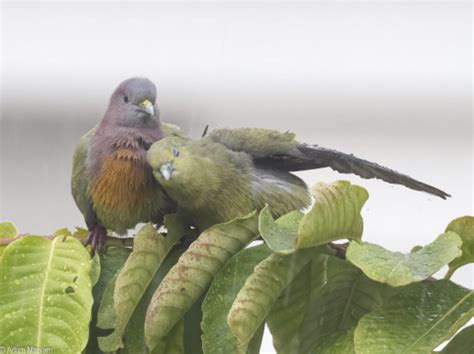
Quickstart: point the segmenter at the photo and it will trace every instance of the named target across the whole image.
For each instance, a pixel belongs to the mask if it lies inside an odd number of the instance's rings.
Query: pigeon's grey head
[[[143,78],[131,78],[124,81],[119,85],[111,96],[105,119],[110,123],[125,127],[148,128],[152,128],[159,124],[159,112],[156,105],[156,87],[149,79]]]

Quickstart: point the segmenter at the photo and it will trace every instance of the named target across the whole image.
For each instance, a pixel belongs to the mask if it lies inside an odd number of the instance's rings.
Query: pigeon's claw
[[[105,244],[107,233],[105,228],[99,225],[94,227],[89,231],[89,236],[85,239],[84,244],[86,246],[90,244],[91,246],[91,255],[93,256],[97,250],[99,254],[103,254],[105,250]]]

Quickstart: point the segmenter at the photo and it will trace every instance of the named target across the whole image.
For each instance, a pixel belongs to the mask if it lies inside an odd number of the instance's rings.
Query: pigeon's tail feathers
[[[368,179],[376,178],[392,184],[398,184],[414,190],[426,192],[444,199],[451,196],[439,189],[414,179],[408,176],[391,169],[357,157],[351,154],[344,153],[334,150],[320,147],[316,145],[300,144],[297,148],[301,154],[299,157],[298,170],[305,170],[329,167],[337,172],[355,174],[363,178]]]

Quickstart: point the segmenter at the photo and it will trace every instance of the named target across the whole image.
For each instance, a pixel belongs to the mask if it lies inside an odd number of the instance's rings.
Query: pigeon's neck
[[[161,139],[163,135],[160,124],[159,124],[154,128],[147,128],[125,127],[117,126],[113,127],[109,126],[99,127],[96,136],[97,138],[95,142],[102,148],[115,150],[121,148],[129,148],[135,150],[148,150],[151,145],[156,141]]]
[[[92,142],[89,157],[89,172],[92,177],[96,176],[105,160],[118,150],[126,149],[131,151],[137,160],[146,160],[146,152],[153,143],[163,137],[161,126],[158,121],[156,128],[142,128],[130,127],[114,126],[107,124],[103,125],[99,125]]]

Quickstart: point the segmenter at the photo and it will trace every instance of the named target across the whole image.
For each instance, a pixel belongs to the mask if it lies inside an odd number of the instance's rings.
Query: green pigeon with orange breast
[[[111,96],[108,106],[103,118],[97,126],[81,137],[74,154],[71,184],[73,197],[86,222],[90,234],[84,244],[90,244],[93,254],[96,250],[103,251],[108,229],[122,235],[141,222],[161,223],[164,215],[174,210],[174,204],[153,176],[151,168],[146,160],[146,152],[152,144],[166,136],[181,135],[180,129],[175,126],[161,123],[156,103],[156,89],[154,84],[146,78],[131,78],[120,83]]]
[[[175,136],[166,137],[153,144],[148,151],[147,158],[156,179],[178,206],[181,212],[187,215],[198,229],[202,230],[214,224],[226,222],[234,218],[246,215],[269,204],[275,219],[291,211],[309,207],[311,203],[309,191],[304,181],[292,173],[294,172],[328,167],[340,173],[354,174],[367,179],[377,178],[386,182],[405,186],[413,190],[426,192],[444,199],[450,196],[446,192],[386,167],[343,152],[297,141],[294,133],[254,128],[242,128],[238,129],[216,129],[208,135],[196,140]]]

